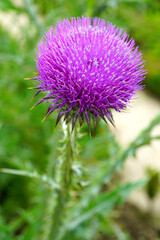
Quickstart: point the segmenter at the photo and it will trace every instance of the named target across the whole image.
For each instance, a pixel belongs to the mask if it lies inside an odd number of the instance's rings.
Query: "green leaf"
[[[97,214],[107,215],[112,208],[117,204],[122,204],[126,200],[128,196],[134,188],[141,187],[149,180],[147,179],[133,183],[129,183],[122,185],[121,185],[110,191],[96,196],[96,198],[92,200],[91,201],[88,205],[88,206],[84,208],[79,216],[73,217],[71,223],[70,221],[69,229],[71,230],[75,229],[78,225],[90,219],[96,215]]]
[[[35,178],[40,180],[49,184],[52,189],[59,189],[58,183],[57,185],[51,178],[50,178],[46,175],[45,174],[41,175],[36,172],[37,171],[33,172],[29,172],[24,170],[10,169],[4,168],[0,168],[0,173],[6,173],[16,175],[32,178]]]

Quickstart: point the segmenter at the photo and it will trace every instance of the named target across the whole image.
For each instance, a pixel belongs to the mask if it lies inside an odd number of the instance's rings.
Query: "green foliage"
[[[131,183],[127,183],[126,185],[122,185],[118,186],[114,189],[104,193],[101,193],[97,195],[89,201],[86,207],[83,206],[83,207],[80,212],[76,212],[76,206],[75,209],[74,214],[71,221],[69,225],[69,229],[73,230],[74,229],[80,224],[91,219],[97,215],[100,215],[107,216],[107,215],[113,207],[117,204],[122,204],[127,198],[130,192],[136,187],[142,186],[147,181],[141,181],[143,182]]]
[[[15,1],[5,0],[0,0],[0,7],[3,14],[13,15],[13,21],[6,27],[2,20],[0,28],[0,92],[1,96],[0,107],[0,196],[0,240],[47,240],[53,225],[53,212],[55,205],[55,201],[59,188],[59,165],[61,161],[59,156],[63,157],[63,143],[58,142],[63,137],[60,127],[53,131],[55,122],[54,115],[50,116],[42,125],[41,121],[48,106],[40,105],[30,113],[29,109],[37,100],[29,101],[34,93],[27,89],[34,83],[22,80],[26,77],[32,77],[35,70],[35,54],[34,49],[46,29],[58,21],[71,16],[98,16],[110,21],[127,30],[136,40],[143,52],[148,72],[147,86],[158,94],[160,81],[159,70],[159,38],[160,6],[159,1],[102,1],[88,0],[84,1],[44,0],[28,0],[22,1],[22,5],[15,4]],[[102,234],[110,239],[130,240],[130,238],[114,220],[114,209],[125,201],[132,190],[143,185],[147,182],[146,188],[150,196],[154,196],[153,184],[157,190],[158,178],[157,173],[149,173],[146,180],[135,183],[120,184],[117,171],[121,169],[126,158],[130,156],[136,157],[136,150],[156,139],[160,139],[160,136],[152,137],[152,129],[160,123],[160,116],[159,114],[143,132],[125,149],[121,148],[108,128],[101,123],[98,127],[96,138],[90,139],[88,135],[80,136],[87,132],[87,125],[81,129],[81,133],[77,132],[78,143],[76,145],[75,161],[72,166],[73,179],[70,198],[64,220],[61,224],[60,236],[65,240],[102,239]],[[19,23],[23,17],[28,18],[24,25]],[[13,26],[17,26],[17,35],[12,30]],[[58,148],[58,147],[62,149],[62,155]]]

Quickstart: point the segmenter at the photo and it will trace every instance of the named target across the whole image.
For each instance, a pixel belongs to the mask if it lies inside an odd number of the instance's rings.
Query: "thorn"
[[[108,123],[106,119],[105,118],[105,117],[102,112],[99,114],[106,124],[108,125]]]
[[[47,117],[47,115],[45,115],[45,116],[42,120],[41,122],[43,123],[46,119]]]
[[[34,77],[30,78],[24,78],[24,80],[36,80],[36,78]]]
[[[34,109],[33,108],[37,105],[35,105],[31,107],[30,110],[30,111]]]
[[[34,89],[34,87],[29,87],[26,89]]]
[[[43,117],[42,124],[48,116],[57,108],[53,107],[52,109],[50,105],[49,108],[48,108],[44,118]]]
[[[42,90],[38,90],[34,96],[32,97],[30,101],[32,101],[41,91]]]
[[[66,122],[67,124],[68,119],[67,119],[69,115],[69,112],[67,112],[64,117],[63,122],[67,121]]]
[[[65,115],[64,120],[64,122],[67,118],[69,114],[69,113],[68,111]]]
[[[115,125],[113,115],[111,113],[111,115],[107,117],[109,121],[116,130],[117,130],[117,129]]]
[[[73,118],[72,124],[72,128],[71,133],[73,132],[75,126],[78,116],[79,115],[75,115]]]
[[[66,120],[66,124],[68,124],[70,122],[71,118],[70,115]]]
[[[38,72],[32,72],[36,75],[38,75],[40,73]]]
[[[63,112],[60,112],[57,118],[55,126],[55,128],[64,114]]]
[[[40,89],[40,87],[29,87],[26,89]]]
[[[31,111],[34,107],[35,107],[42,102],[43,102],[44,99],[42,97],[35,105],[30,108]]]

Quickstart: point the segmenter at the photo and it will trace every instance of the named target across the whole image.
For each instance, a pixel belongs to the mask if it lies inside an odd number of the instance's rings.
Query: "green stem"
[[[63,127],[64,127],[65,140],[66,144],[66,148],[65,157],[62,163],[61,167],[61,171],[60,188],[58,191],[57,201],[57,205],[54,212],[53,221],[53,225],[51,230],[50,239],[56,240],[60,240],[61,238],[61,233],[63,225],[63,223],[66,213],[68,205],[70,195],[70,191],[72,172],[73,150],[73,134],[71,134],[71,127],[70,125],[66,126],[64,123]]]

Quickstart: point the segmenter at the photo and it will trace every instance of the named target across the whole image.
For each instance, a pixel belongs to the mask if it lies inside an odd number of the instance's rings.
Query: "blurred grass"
[[[47,172],[50,176],[54,176],[54,166],[57,155],[57,140],[61,134],[58,128],[53,132],[55,120],[53,115],[46,120],[42,125],[41,121],[47,108],[45,104],[40,105],[31,112],[28,109],[35,103],[35,99],[31,104],[30,100],[33,95],[33,91],[26,88],[32,86],[32,82],[24,81],[24,77],[32,77],[33,73],[36,69],[34,60],[35,56],[35,49],[37,44],[44,32],[49,29],[50,25],[55,25],[57,21],[73,16],[97,16],[110,21],[127,31],[136,41],[140,48],[146,61],[146,68],[148,72],[146,83],[147,87],[157,96],[160,97],[160,19],[160,1],[156,0],[129,1],[117,0],[104,0],[100,1],[90,0],[83,1],[45,0],[29,0],[19,1],[23,4],[17,5],[16,1],[6,0],[0,0],[0,78],[0,93],[1,97],[0,104],[0,167],[19,169],[24,169],[30,171],[38,170],[42,174]],[[39,211],[46,205],[46,200],[44,195],[45,189],[44,184],[38,181],[17,176],[6,175],[1,172],[0,179],[0,239],[4,240],[23,239],[36,239],[35,234],[39,224],[35,219],[41,219],[43,214]],[[103,165],[106,160],[109,156],[115,155],[120,148],[114,139],[114,137],[103,124],[98,126],[97,139],[89,139],[88,134],[78,141],[81,149],[80,157],[83,161],[81,164],[85,166],[86,174],[93,176],[96,171],[98,161]],[[13,16],[13,21],[8,22],[7,28],[2,18],[6,19],[8,15]],[[83,239],[92,239],[88,236],[93,236],[88,228]],[[77,233],[81,237],[75,237],[72,239],[82,239],[80,227]],[[20,19],[24,17],[28,20],[22,25]],[[87,132],[87,126],[83,126],[82,132]],[[103,224],[104,218],[101,219],[102,225],[98,227],[103,229]],[[16,35],[13,31],[16,26]],[[124,239],[130,239],[125,235]]]

